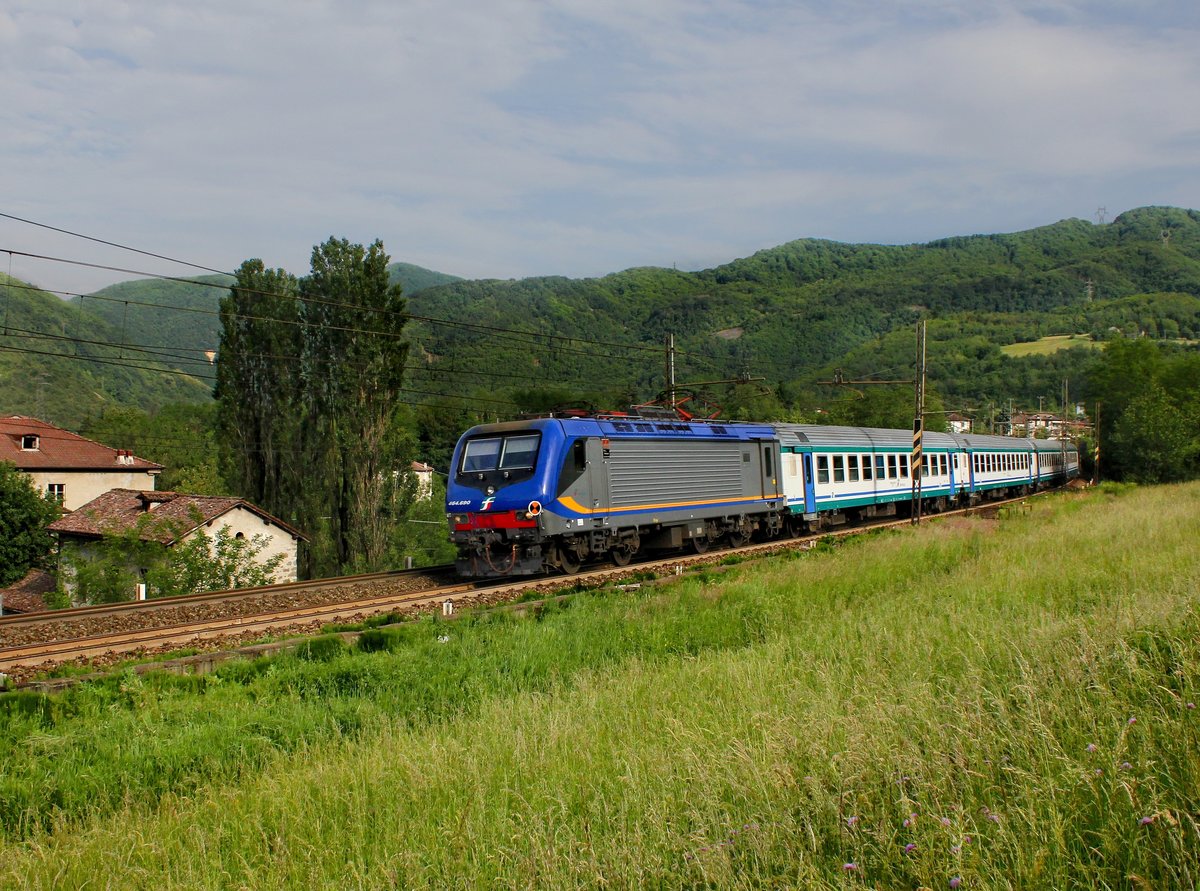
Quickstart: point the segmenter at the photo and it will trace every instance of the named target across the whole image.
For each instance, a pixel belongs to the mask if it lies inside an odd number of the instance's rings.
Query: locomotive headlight
[[[486,490],[487,495],[490,496],[494,495],[495,491],[495,486],[488,486]]]
[[[455,514],[452,519],[453,523],[457,525],[465,525],[469,523],[469,519],[468,515],[462,514]]]

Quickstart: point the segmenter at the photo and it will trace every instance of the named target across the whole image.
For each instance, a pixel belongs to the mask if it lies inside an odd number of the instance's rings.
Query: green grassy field
[[[1071,334],[1069,335],[1056,335],[1043,337],[1036,341],[1024,342],[1005,345],[999,349],[1002,353],[1011,357],[1021,357],[1035,355],[1048,355],[1064,349],[1080,346],[1095,349],[1102,348],[1103,344],[1096,342],[1088,334]]]
[[[231,667],[207,679],[124,678],[53,700],[26,697],[4,700],[0,785],[3,887],[223,888],[592,887],[1043,888],[1196,887],[1200,798],[1200,618],[1196,613],[1200,563],[1200,484],[1166,488],[1102,490],[1038,500],[1028,511],[994,520],[952,520],[622,594],[586,595],[537,619],[501,618],[373,632],[355,652],[319,643],[306,656]]]

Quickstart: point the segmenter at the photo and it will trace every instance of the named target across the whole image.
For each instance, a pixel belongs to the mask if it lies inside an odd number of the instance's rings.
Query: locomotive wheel
[[[567,575],[573,575],[579,572],[583,561],[570,550],[563,548],[559,548],[558,555],[559,559],[558,564],[562,572]]]
[[[632,551],[622,548],[613,548],[609,553],[609,557],[616,566],[621,567],[627,566],[631,562],[633,555]]]
[[[697,554],[705,554],[709,549],[711,542],[708,537],[694,537],[690,539],[692,550]]]
[[[737,548],[742,547],[749,543],[751,536],[749,529],[743,528],[729,531],[728,540],[731,548]]]

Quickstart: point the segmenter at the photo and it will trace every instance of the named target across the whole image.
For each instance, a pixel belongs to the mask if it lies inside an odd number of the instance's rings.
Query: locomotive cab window
[[[498,471],[510,472],[531,470],[535,467],[540,439],[540,432],[530,434],[519,434],[502,437],[491,437],[469,440],[464,447],[460,473],[468,474],[481,474]]]

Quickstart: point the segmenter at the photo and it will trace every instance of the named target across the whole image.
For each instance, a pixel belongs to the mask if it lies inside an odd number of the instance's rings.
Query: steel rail
[[[614,580],[647,573],[680,573],[684,567],[714,565],[736,557],[751,557],[799,549],[810,549],[819,539],[844,537],[892,528],[912,529],[910,518],[904,517],[831,529],[792,538],[783,537],[734,548],[716,549],[700,554],[675,553],[618,567],[610,564],[588,567],[573,575],[523,576],[516,580],[460,581],[430,589],[385,594],[223,618],[212,618],[157,627],[0,648],[0,671],[49,665],[115,654],[165,649],[215,639],[300,629],[311,630],[311,626],[439,605],[445,602],[505,601],[538,589],[550,594],[568,588],[594,588]],[[349,584],[379,585],[403,576],[447,571],[447,566],[427,569],[377,573],[206,594],[180,598],[166,598],[157,602],[173,601],[176,607],[223,599],[236,599],[284,591],[309,591]],[[994,511],[1045,493],[1035,493],[925,515],[928,521]],[[98,616],[85,608],[72,613]]]

